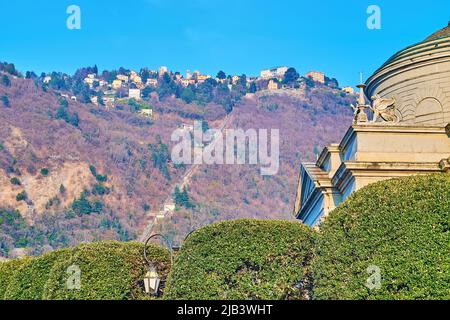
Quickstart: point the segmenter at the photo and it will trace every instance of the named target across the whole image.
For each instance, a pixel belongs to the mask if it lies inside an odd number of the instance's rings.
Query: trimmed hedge
[[[49,278],[45,286],[43,298],[47,300],[134,300],[147,298],[143,291],[143,279],[148,267],[143,257],[144,244],[132,243],[107,242],[105,243],[84,244],[71,251],[62,259],[58,259],[51,270]],[[168,273],[170,266],[170,253],[165,249],[154,246],[148,246],[148,257],[154,261],[158,270],[164,278]],[[72,266],[77,266],[81,272],[81,290],[68,290],[66,283],[69,276],[66,271]]]
[[[314,279],[313,298],[321,299],[450,299],[450,236],[449,232],[450,192],[450,175],[439,174],[427,176],[417,176],[380,182],[369,186],[356,193],[329,216],[322,226],[312,266]],[[365,286],[369,277],[374,281],[373,270],[368,270],[369,265],[379,267],[381,278],[381,289],[372,286],[372,290]]]
[[[168,281],[165,299],[205,300],[222,299],[308,299],[310,292],[311,280],[309,274],[309,263],[311,258],[314,239],[314,232],[306,226],[296,222],[280,221],[238,220],[214,224],[200,229],[190,236],[183,246],[176,260]]]
[[[5,293],[10,282],[14,275],[14,274],[20,266],[26,263],[30,259],[28,258],[24,258],[20,259],[12,260],[4,262],[0,262],[0,300],[3,300]]]
[[[143,290],[143,278],[147,270],[147,265],[143,257],[144,245],[140,243],[98,242],[99,243],[83,244],[74,248],[55,251],[36,258],[30,258],[18,260],[14,260],[0,264],[0,299],[15,300],[107,300],[148,299]],[[148,246],[148,256],[155,264],[162,277],[167,277],[171,262],[168,250],[154,246]],[[67,281],[71,275],[67,270],[72,266],[76,266],[81,272],[81,288],[77,290],[70,290],[67,286]]]
[[[9,283],[3,296],[5,300],[41,300],[43,296],[44,288],[49,276],[50,271],[54,263],[59,259],[63,259],[68,253],[68,249],[59,250],[48,253],[36,258],[28,259],[17,268],[9,280]]]

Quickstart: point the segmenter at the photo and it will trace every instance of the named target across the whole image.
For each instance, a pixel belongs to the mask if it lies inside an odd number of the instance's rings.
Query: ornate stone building
[[[324,149],[316,163],[303,163],[301,167],[294,214],[307,225],[316,226],[334,209],[354,192],[371,183],[396,177],[437,172],[450,172],[450,23],[449,26],[435,33],[422,42],[407,48],[395,54],[363,84],[359,85],[360,95],[356,106],[352,106],[355,112],[355,121],[339,144],[332,144]],[[371,103],[367,103],[366,97],[370,97]]]

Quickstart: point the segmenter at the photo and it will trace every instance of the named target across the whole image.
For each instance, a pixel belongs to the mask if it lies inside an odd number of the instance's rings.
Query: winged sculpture
[[[377,93],[370,99],[373,101],[370,109],[372,110],[373,114],[373,122],[376,122],[380,118],[387,122],[394,122],[396,123],[400,121],[400,117],[397,109],[396,108],[396,98],[381,98]]]

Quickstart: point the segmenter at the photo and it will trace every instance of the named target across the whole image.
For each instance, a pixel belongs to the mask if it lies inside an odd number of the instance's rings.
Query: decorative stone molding
[[[449,106],[450,104],[447,97],[441,87],[435,86],[430,86],[421,89],[415,93],[415,100],[416,104],[414,118],[414,122],[418,124],[429,124],[444,123],[444,106]]]
[[[440,163],[440,167],[443,172],[450,173],[450,157],[447,159],[443,159]]]

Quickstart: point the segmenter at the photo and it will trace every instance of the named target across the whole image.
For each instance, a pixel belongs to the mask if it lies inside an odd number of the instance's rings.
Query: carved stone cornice
[[[449,173],[450,171],[450,157],[447,159],[443,159],[440,163],[439,165],[442,171],[445,172]]]

